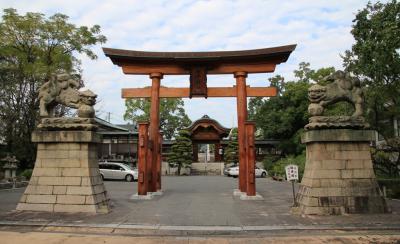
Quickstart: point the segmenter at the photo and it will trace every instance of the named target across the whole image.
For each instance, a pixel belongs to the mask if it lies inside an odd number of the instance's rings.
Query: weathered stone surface
[[[96,154],[97,150],[96,144],[99,140],[99,136],[91,131],[36,131],[33,136],[38,143],[39,141],[36,161],[34,171],[28,186],[20,201],[17,210],[43,211],[56,212],[83,212],[104,213],[109,211],[107,194],[99,172]]]
[[[310,103],[308,111],[311,116],[309,124],[305,126],[305,130],[322,129],[336,129],[341,128],[360,129],[364,129],[369,127],[362,116],[363,114],[363,105],[364,99],[360,81],[355,77],[351,77],[350,73],[339,70],[324,78],[328,85],[323,86],[318,84],[311,86],[308,90],[308,96]],[[355,109],[354,113],[350,116],[322,116],[326,107],[341,101],[350,103]]]
[[[51,143],[49,142],[56,143],[68,143],[73,142],[80,143],[85,142],[96,143],[100,143],[101,139],[100,135],[95,132],[91,131],[37,131],[32,132],[32,142],[36,142],[41,143],[39,142],[47,143],[45,142]],[[69,150],[69,144],[65,147],[61,145],[57,145],[64,150]]]
[[[60,195],[66,194],[67,186],[54,186],[53,190],[53,194]]]
[[[317,142],[319,143],[324,142],[343,142],[343,144],[334,145],[338,147],[349,146],[349,142],[369,142],[375,140],[375,134],[373,130],[362,130],[340,129],[327,129],[325,130],[313,130],[304,132],[302,136],[302,143],[306,143]],[[357,147],[357,144],[351,146]],[[369,149],[369,145],[367,144],[367,145]]]
[[[49,186],[33,185],[28,185],[28,186],[25,191],[25,194],[52,194],[53,192],[53,186]]]
[[[68,186],[67,189],[67,194],[72,195],[92,195],[94,192],[91,186]]]
[[[60,204],[85,204],[86,197],[85,196],[77,195],[57,195],[57,203]]]
[[[52,74],[49,80],[42,85],[39,90],[40,114],[41,117],[50,117],[54,116],[54,111],[55,107],[59,104],[72,108],[78,108],[78,116],[82,118],[93,118],[95,114],[94,108],[93,107],[96,102],[97,95],[89,90],[83,91],[79,91],[80,86],[80,82],[78,80],[74,80],[68,73],[62,73],[58,74]]]
[[[331,129],[327,130],[306,131],[302,141],[306,143],[306,162],[304,174],[296,198],[298,206],[293,212],[304,214],[311,214],[326,215],[352,213],[382,213],[387,212],[387,206],[376,181],[372,166],[372,162],[369,147],[369,141],[373,134],[369,131],[340,129],[334,130]]]
[[[75,212],[73,213],[80,212],[88,212],[90,213],[97,212],[96,205],[92,204],[92,205],[71,204],[55,204],[54,207],[54,212]]]
[[[54,204],[41,204],[23,203],[18,203],[16,210],[23,211],[40,211],[49,212],[53,212],[54,208]]]
[[[56,195],[27,195],[26,203],[55,203],[56,201]]]
[[[364,117],[360,116],[355,117],[351,116],[314,116],[309,118],[309,123],[304,127],[306,130],[327,129],[343,129],[347,128],[352,129],[367,129],[371,126],[365,121]]]

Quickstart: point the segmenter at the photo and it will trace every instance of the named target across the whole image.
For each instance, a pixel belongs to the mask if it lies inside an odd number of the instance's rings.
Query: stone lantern
[[[19,161],[14,157],[16,156],[9,156],[9,155],[1,159],[0,160],[0,164],[2,164],[2,167],[4,171],[4,175],[6,179],[14,178],[16,177],[16,173],[18,166]]]

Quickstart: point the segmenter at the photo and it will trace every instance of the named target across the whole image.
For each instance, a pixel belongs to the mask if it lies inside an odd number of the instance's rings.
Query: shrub
[[[296,156],[290,155],[277,161],[271,165],[269,165],[269,170],[270,175],[275,176],[273,175],[285,177],[286,174],[285,169],[286,166],[291,164],[298,165],[299,169],[299,181],[302,178],[305,166],[306,157],[304,152],[301,154]]]
[[[31,169],[27,169],[23,171],[20,176],[21,176],[28,180],[30,179],[32,175],[32,171],[34,170]]]
[[[388,198],[391,198],[400,199],[400,178],[396,178],[398,179],[378,179],[378,183],[382,190],[383,186],[387,187],[386,188],[386,193]]]

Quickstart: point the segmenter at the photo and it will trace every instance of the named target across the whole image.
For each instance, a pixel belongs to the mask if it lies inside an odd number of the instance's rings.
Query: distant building
[[[116,125],[96,117],[96,121],[99,125],[98,133],[102,135],[102,144],[99,145],[98,156],[100,161],[120,161],[136,165],[137,157],[137,152],[138,132],[135,124]],[[193,122],[188,128],[191,133],[194,147],[193,160],[199,164],[204,163],[205,153],[201,145],[208,144],[214,145],[209,152],[207,162],[218,162],[223,164],[225,148],[229,143],[228,135],[231,129],[223,127],[215,120],[207,116],[203,117]],[[272,155],[280,155],[280,151],[276,148],[280,140],[256,139],[255,143],[256,147],[256,161],[262,161],[265,156]],[[163,157],[163,161],[166,161],[168,153],[175,140],[163,140],[162,153]]]
[[[131,164],[136,164],[137,156],[137,145],[138,135],[137,131],[136,126],[132,124],[118,125],[113,124],[99,118],[96,118],[96,122],[99,124],[99,128],[98,133],[102,135],[102,143],[103,144],[99,145],[98,156],[100,161],[118,161],[125,162]]]

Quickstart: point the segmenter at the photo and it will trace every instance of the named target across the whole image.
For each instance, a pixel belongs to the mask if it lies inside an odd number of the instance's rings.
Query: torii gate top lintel
[[[124,74],[134,74],[138,75],[149,74],[159,72],[165,75],[181,75],[190,74],[192,68],[205,68],[208,74],[230,74],[235,72],[242,71],[249,73],[260,73],[273,72],[276,65],[286,61],[291,53],[297,47],[295,45],[282,46],[269,48],[235,51],[192,52],[153,52],[117,49],[107,48],[103,48],[105,55],[111,59],[113,63],[123,68]]]

